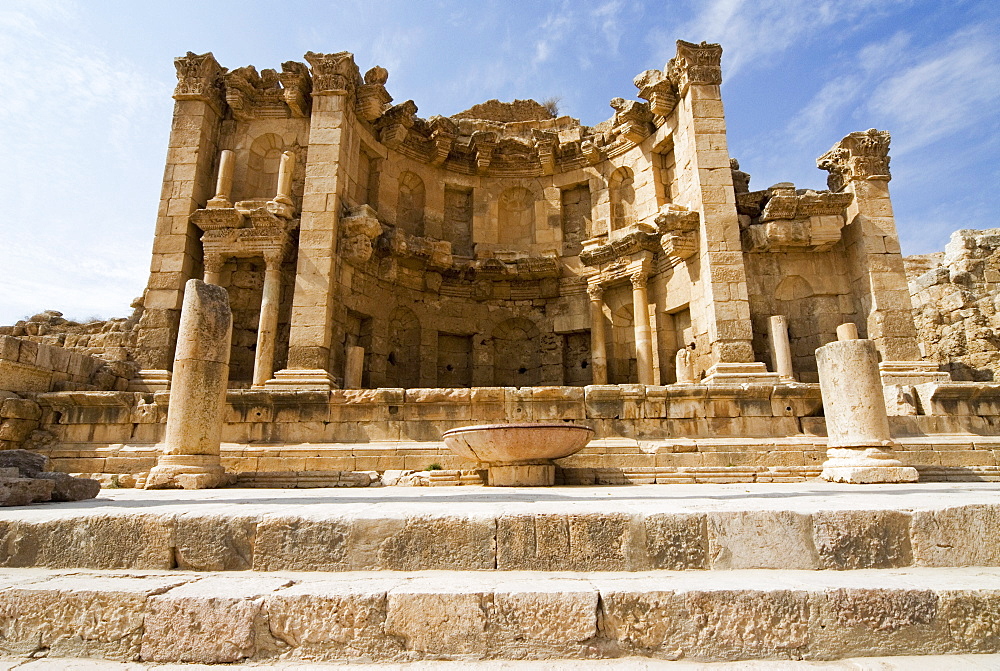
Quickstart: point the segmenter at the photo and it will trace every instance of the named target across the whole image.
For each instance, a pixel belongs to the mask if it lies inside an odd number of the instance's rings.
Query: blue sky
[[[145,284],[172,107],[173,56],[211,50],[225,67],[279,68],[283,60],[300,60],[306,51],[353,51],[362,71],[378,63],[390,71],[388,87],[397,102],[414,99],[422,116],[453,114],[488,99],[560,97],[560,110],[592,126],[610,116],[609,99],[635,96],[632,77],[645,69],[664,67],[677,39],[717,41],[723,45],[724,94],[731,152],[752,175],[751,189],[791,180],[801,187],[825,188],[825,173],[815,169],[815,158],[848,132],[875,127],[892,131],[892,192],[904,254],[941,250],[953,229],[994,227],[1000,166],[1000,4],[992,0],[919,1],[915,0],[734,0],[473,2],[469,0],[295,1],[175,1],[149,3],[72,0],[14,0],[0,5],[0,57],[6,85],[0,108],[0,188],[5,214],[0,221],[0,325],[44,309],[58,309],[73,318],[124,316]]]

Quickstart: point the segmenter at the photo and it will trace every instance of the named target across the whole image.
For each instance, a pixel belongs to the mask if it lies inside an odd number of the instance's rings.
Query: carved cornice
[[[579,255],[581,262],[590,267],[596,267],[643,252],[651,252],[655,254],[660,251],[659,231],[648,225],[636,224],[627,229],[615,239],[607,242],[595,238],[584,242],[584,248]]]
[[[353,54],[347,51],[330,54],[323,54],[310,51],[306,53],[304,57],[311,67],[313,96],[332,95],[353,95],[361,81],[360,71],[354,61]]]
[[[676,106],[678,99],[674,86],[667,75],[660,70],[652,69],[641,73],[634,78],[633,83],[639,89],[638,97],[648,101],[650,110],[653,114],[664,117],[670,114]]]
[[[175,100],[196,100],[211,104],[219,113],[223,108],[223,75],[225,71],[218,63],[211,52],[198,55],[188,51],[185,56],[173,59],[178,81],[173,96]]]
[[[283,97],[293,116],[301,118],[308,117],[310,113],[312,82],[307,65],[294,61],[287,61],[282,64],[282,72],[278,75],[283,88]]]
[[[363,84],[358,87],[357,96],[355,106],[357,114],[365,120],[371,122],[379,118],[393,99],[385,87],[388,77],[388,70],[379,66],[375,66],[366,72]]]
[[[390,148],[396,148],[404,143],[410,130],[415,125],[417,106],[411,99],[400,104],[391,107],[377,120],[376,125],[379,132],[379,140],[386,146]]]
[[[191,221],[204,231],[201,239],[206,259],[212,257],[249,257],[256,256],[285,258],[291,245],[290,232],[298,226],[298,220],[289,220],[276,216],[263,207],[258,207],[245,215],[234,209],[201,209],[192,214]],[[235,226],[217,226],[225,217]]]
[[[718,85],[722,83],[721,61],[722,49],[720,45],[703,42],[699,44],[691,43],[678,39],[676,56],[668,64],[668,76],[676,85],[679,95],[684,96],[691,85]]]
[[[829,172],[828,185],[831,190],[840,191],[850,182],[856,180],[890,180],[891,176],[889,168],[890,158],[888,154],[891,138],[889,131],[870,130],[851,133],[836,144],[828,151],[817,159],[817,167]]]
[[[803,219],[811,216],[830,215],[842,215],[844,210],[853,199],[853,194],[840,192],[803,190],[800,194],[795,189],[793,184],[786,187],[771,187],[772,194],[760,216],[760,221],[765,222],[783,219]]]
[[[622,98],[615,98],[610,101],[610,106],[616,110],[614,120],[613,132],[635,144],[639,143],[652,132],[652,115],[647,104],[636,101],[626,100]]]

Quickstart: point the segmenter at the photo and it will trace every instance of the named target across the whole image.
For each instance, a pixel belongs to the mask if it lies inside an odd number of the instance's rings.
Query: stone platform
[[[962,655],[1000,652],[1000,490],[988,482],[859,486],[807,483],[759,484],[483,489],[473,487],[174,491],[105,490],[93,501],[0,511],[0,654],[153,662],[237,663],[466,661],[615,659],[720,661],[757,660],[831,660],[878,655]]]

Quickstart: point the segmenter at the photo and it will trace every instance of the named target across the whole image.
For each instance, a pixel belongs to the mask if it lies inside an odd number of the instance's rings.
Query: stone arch
[[[527,188],[516,186],[507,189],[500,193],[498,200],[498,243],[515,249],[524,248],[532,244],[534,240],[535,216],[535,195]]]
[[[492,337],[494,353],[494,386],[534,386],[539,383],[540,373],[539,330],[533,322],[523,317],[514,317],[501,322],[494,328]]]
[[[419,320],[413,311],[405,307],[397,307],[390,314],[388,320],[388,349],[386,365],[386,386],[397,388],[414,388],[419,386],[420,374],[420,340],[421,336]]]
[[[406,171],[400,175],[398,189],[397,214],[397,227],[411,235],[424,236],[425,187],[422,179],[414,173]]]
[[[279,135],[272,133],[265,133],[255,138],[250,145],[246,161],[246,168],[240,195],[235,199],[240,200],[267,198],[271,200],[276,194],[278,174],[281,157],[286,148],[283,140]]]
[[[609,180],[610,213],[611,219],[611,230],[618,230],[635,223],[635,196],[633,171],[629,167],[623,166],[614,171]]]

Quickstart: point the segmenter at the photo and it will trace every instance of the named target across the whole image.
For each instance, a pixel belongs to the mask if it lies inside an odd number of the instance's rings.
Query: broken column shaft
[[[224,288],[193,279],[186,283],[173,370],[165,438],[157,465],[151,470],[145,488],[177,488],[194,489],[215,487],[226,482],[227,477],[220,460],[221,431],[229,368],[232,321],[227,292]]]

